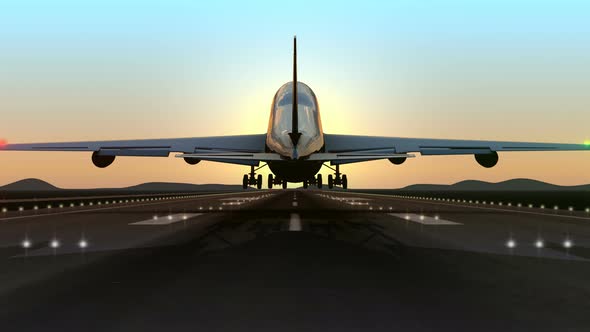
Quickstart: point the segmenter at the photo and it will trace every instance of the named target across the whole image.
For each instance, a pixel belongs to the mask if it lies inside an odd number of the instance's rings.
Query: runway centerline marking
[[[455,222],[448,220],[442,219],[435,217],[431,217],[422,215],[407,213],[389,213],[389,215],[408,221],[419,223],[425,225],[462,225],[462,223]]]
[[[302,230],[302,226],[300,216],[296,213],[292,213],[290,216],[290,218],[288,230],[291,231],[300,231]]]
[[[185,221],[192,218],[202,215],[202,213],[191,213],[189,214],[180,214],[166,215],[154,217],[149,219],[137,222],[129,223],[129,225],[137,226],[137,225],[141,226],[146,225],[153,225],[157,226],[162,225],[168,225],[182,221]]]

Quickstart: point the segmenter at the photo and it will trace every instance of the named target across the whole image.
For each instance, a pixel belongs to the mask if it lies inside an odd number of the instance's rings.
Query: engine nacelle
[[[92,161],[95,166],[99,168],[105,168],[109,166],[114,162],[115,158],[115,156],[107,156],[99,155],[98,151],[94,151],[92,155]]]
[[[486,154],[475,154],[474,156],[477,162],[482,166],[486,168],[490,168],[495,166],[497,163],[499,158],[497,152],[493,151],[492,153]]]
[[[388,158],[388,159],[392,164],[399,165],[403,164],[406,160],[408,158],[404,157],[395,157],[393,158]]]
[[[196,158],[193,158],[185,157],[183,158],[186,163],[190,165],[195,165],[202,161],[201,160]]]

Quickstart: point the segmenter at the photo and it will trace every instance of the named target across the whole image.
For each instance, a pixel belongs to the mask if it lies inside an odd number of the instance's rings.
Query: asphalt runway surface
[[[463,202],[315,190],[274,190],[204,195],[187,195],[149,200],[123,199],[107,202],[19,211],[10,210],[0,213],[0,330],[8,331],[590,331],[590,216],[585,212]]]

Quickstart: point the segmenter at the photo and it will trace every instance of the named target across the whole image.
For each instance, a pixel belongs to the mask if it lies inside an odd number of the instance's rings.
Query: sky
[[[590,3],[586,1],[523,1],[514,0],[472,1],[416,0],[380,1],[159,1],[89,0],[85,1],[5,0],[0,3],[0,138],[10,143],[207,136],[266,133],[271,100],[277,89],[291,78],[292,36],[298,35],[299,80],[311,86],[318,98],[325,133],[390,136],[579,143],[590,140]],[[351,188],[394,188],[416,183],[451,183],[468,179],[500,181],[521,176],[564,185],[590,183],[590,152],[501,153],[498,165],[490,170],[480,167],[471,156],[417,157],[397,167],[384,160],[343,166]],[[0,185],[33,176],[65,188],[118,187],[153,181],[239,184],[248,167],[205,162],[192,166],[176,158],[119,158],[107,170],[93,167],[88,153],[4,152],[0,154]],[[324,167],[321,171],[325,176],[331,172]]]

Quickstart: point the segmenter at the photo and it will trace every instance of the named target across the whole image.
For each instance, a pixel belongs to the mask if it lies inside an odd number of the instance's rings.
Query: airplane
[[[267,165],[271,171],[267,179],[268,188],[272,189],[274,185],[282,185],[283,190],[287,188],[287,183],[303,183],[304,189],[313,184],[321,189],[323,185],[322,174],[318,173],[323,166],[330,168],[335,173],[328,175],[327,184],[330,189],[337,185],[347,190],[348,176],[340,173],[340,165],[386,159],[395,165],[401,165],[409,158],[415,157],[414,152],[422,156],[443,155],[473,155],[477,163],[486,168],[494,167],[499,159],[498,152],[511,151],[590,151],[590,144],[572,144],[435,139],[344,135],[327,134],[323,132],[317,97],[309,86],[299,81],[297,75],[297,37],[293,38],[293,78],[278,89],[272,101],[267,134],[160,139],[19,144],[0,143],[0,150],[13,151],[63,151],[92,152],[91,159],[96,167],[105,168],[111,165],[117,157],[129,156],[136,157],[168,157],[172,152],[192,166],[202,161],[217,162],[250,166],[250,172],[243,175],[242,182],[244,190],[253,185],[260,189],[263,185],[262,175],[255,172]]]

